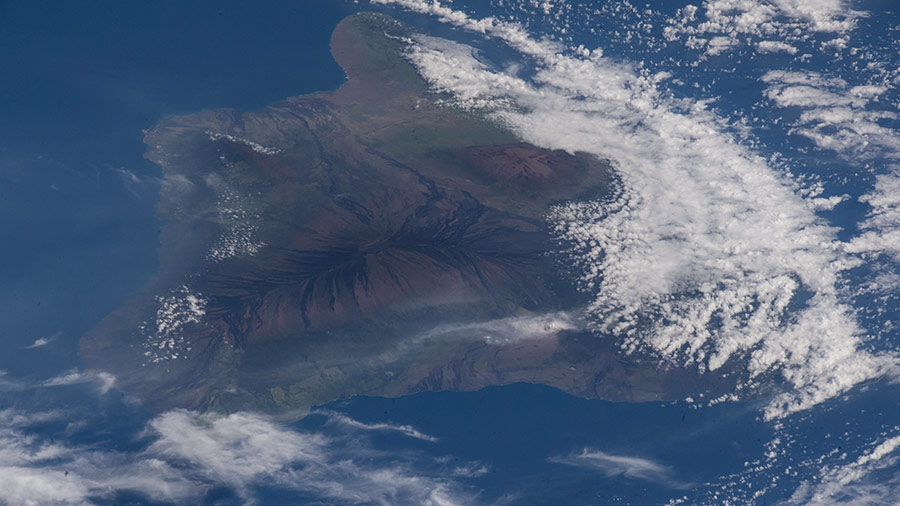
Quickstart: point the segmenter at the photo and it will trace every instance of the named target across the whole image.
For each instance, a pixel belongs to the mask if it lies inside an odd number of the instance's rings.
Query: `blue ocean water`
[[[684,491],[726,473],[741,473],[744,463],[760,453],[773,432],[755,416],[756,405],[738,404],[698,410],[684,403],[621,403],[581,399],[542,385],[516,384],[500,387],[489,387],[476,392],[430,392],[394,399],[359,397],[325,406],[370,424],[386,421],[410,426],[439,439],[435,442],[423,442],[388,434],[377,435],[374,442],[381,447],[415,449],[436,457],[448,454],[461,463],[484,465],[485,473],[466,482],[484,493],[484,503],[493,503],[513,491],[521,504],[600,504],[661,504],[683,495]],[[666,469],[644,474],[636,470],[629,474],[625,467],[574,465],[570,457],[597,450],[613,456],[633,456],[660,464]],[[297,425],[308,430],[316,430],[321,419],[311,415]]]
[[[302,3],[279,2],[251,5],[244,2],[203,3],[167,1],[145,4],[104,1],[85,4],[66,2],[5,2],[0,5],[0,68],[6,69],[0,87],[0,238],[0,320],[4,325],[0,369],[15,375],[47,375],[77,364],[78,337],[142,285],[155,270],[158,223],[153,213],[161,175],[158,167],[143,159],[142,131],[165,116],[221,107],[253,109],[289,96],[338,87],[344,75],[330,55],[328,47],[332,27],[349,12],[347,4],[322,0]],[[51,339],[54,345],[21,352],[38,339]]]

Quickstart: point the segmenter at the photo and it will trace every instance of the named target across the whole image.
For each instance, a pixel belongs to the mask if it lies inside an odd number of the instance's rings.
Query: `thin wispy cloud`
[[[846,249],[851,252],[864,254],[870,257],[875,257],[882,254],[888,255],[896,262],[900,262],[900,165],[891,173],[879,175],[876,179],[874,187],[869,193],[861,197],[860,201],[870,206],[870,210],[866,219],[860,224],[861,234],[851,240]]]
[[[63,386],[87,383],[96,383],[101,394],[105,394],[115,385],[115,376],[105,372],[88,373],[74,369],[61,375],[50,378],[40,384],[45,387],[52,387]]]
[[[690,484],[684,483],[675,479],[673,470],[669,467],[647,458],[634,456],[610,454],[599,450],[585,448],[581,452],[562,457],[555,457],[550,459],[551,462],[595,470],[609,477],[619,477],[647,481],[660,486],[671,488],[684,489],[689,488]]]
[[[0,390],[19,390],[25,387],[21,382],[9,378],[8,374],[5,370],[0,370]]]
[[[486,344],[501,345],[527,340],[539,340],[554,337],[566,331],[584,330],[584,323],[572,313],[566,312],[554,312],[542,314],[511,317],[494,320],[441,324],[412,339],[416,342],[435,339],[448,339],[453,337],[482,339]]]
[[[430,442],[437,442],[438,438],[423,433],[408,425],[399,425],[387,423],[379,423],[369,424],[358,421],[341,413],[329,410],[320,410],[313,410],[310,414],[317,414],[327,417],[330,422],[345,426],[350,428],[369,431],[396,432],[408,437]]]

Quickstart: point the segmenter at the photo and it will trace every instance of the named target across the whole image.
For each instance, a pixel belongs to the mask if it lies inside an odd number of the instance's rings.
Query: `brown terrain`
[[[331,52],[347,73],[347,82],[337,91],[291,98],[256,111],[218,110],[165,119],[146,132],[147,157],[162,166],[165,180],[157,210],[164,224],[160,240],[160,270],[145,288],[83,338],[80,350],[87,367],[115,374],[120,388],[137,396],[153,410],[181,407],[230,411],[250,408],[297,415],[312,405],[356,394],[395,396],[435,389],[469,390],[515,382],[544,383],[583,397],[633,401],[660,400],[696,386],[692,376],[623,357],[612,339],[594,336],[576,316],[584,300],[567,279],[542,218],[551,204],[569,199],[601,197],[611,188],[609,164],[584,154],[550,151],[522,143],[503,128],[475,115],[441,106],[402,56],[403,46],[395,36],[410,35],[410,29],[385,16],[362,14],[346,19],[334,31]]]

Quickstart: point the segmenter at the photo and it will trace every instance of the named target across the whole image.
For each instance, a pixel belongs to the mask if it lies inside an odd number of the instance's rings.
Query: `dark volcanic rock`
[[[601,196],[608,189],[608,164],[585,155],[550,151],[519,142],[508,132],[484,120],[435,105],[423,82],[401,56],[400,41],[387,35],[408,35],[409,28],[381,15],[357,15],[342,22],[333,34],[332,51],[349,76],[338,91],[292,98],[254,112],[216,110],[162,120],[146,133],[147,157],[162,166],[165,179],[157,210],[165,223],[161,236],[160,271],[144,289],[82,339],[81,352],[87,366],[115,373],[121,386],[157,409],[177,407],[287,411],[358,393],[399,395],[426,389],[469,389],[517,381],[543,382],[583,396],[636,400],[664,398],[669,388],[654,368],[624,361],[612,346],[582,330],[574,314],[581,302],[548,253],[554,246],[541,220],[549,205],[566,199]]]

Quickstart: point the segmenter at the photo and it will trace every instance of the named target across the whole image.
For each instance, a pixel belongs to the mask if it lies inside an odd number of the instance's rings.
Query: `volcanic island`
[[[221,412],[251,409],[286,416],[301,417],[310,407],[354,395],[399,396],[428,390],[470,390],[518,382],[542,383],[582,397],[626,401],[664,400],[698,388],[694,375],[623,355],[613,339],[592,333],[578,316],[588,297],[576,289],[545,216],[554,203],[608,196],[615,180],[609,163],[586,154],[547,150],[520,141],[510,131],[480,115],[446,105],[403,56],[414,29],[382,14],[361,13],[342,20],[333,33],[330,50],[348,77],[340,89],[290,98],[252,112],[222,109],[163,119],[145,132],[146,157],[161,166],[164,178],[157,209],[161,223],[158,270],[145,286],[83,337],[79,348],[86,369],[114,374],[118,387],[154,410],[185,408]]]

